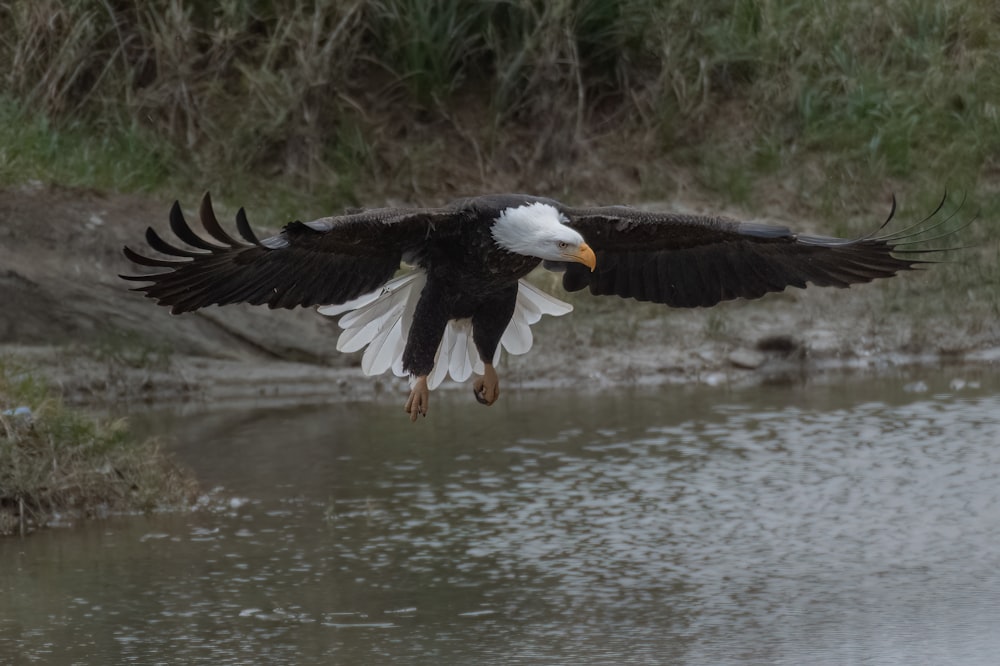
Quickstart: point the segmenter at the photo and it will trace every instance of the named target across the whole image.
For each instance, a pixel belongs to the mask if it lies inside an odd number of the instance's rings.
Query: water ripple
[[[0,542],[5,563],[0,636],[27,659],[70,662],[96,658],[121,663],[149,663],[167,655],[180,663],[553,663],[991,663],[1000,646],[994,630],[1000,620],[1000,397],[989,381],[929,377],[926,392],[906,392],[906,382],[840,392],[759,392],[733,395],[720,405],[717,392],[601,396],[528,408],[513,401],[519,422],[457,402],[442,409],[463,421],[392,425],[374,408],[262,414],[253,422],[209,416],[191,432],[189,460],[204,477],[244,499],[219,512],[120,519],[39,535],[22,543]]]

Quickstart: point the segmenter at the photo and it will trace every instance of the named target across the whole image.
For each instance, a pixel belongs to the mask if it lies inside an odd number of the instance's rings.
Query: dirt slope
[[[136,331],[152,343],[167,344],[177,353],[236,358],[296,358],[327,361],[331,356],[323,350],[331,323],[306,311],[284,312],[280,318],[265,309],[237,306],[226,310],[210,309],[179,318],[127,289],[131,285],[118,278],[118,274],[134,272],[134,267],[121,255],[121,247],[127,243],[139,248],[146,225],[165,226],[169,202],[128,195],[109,195],[39,186],[0,193],[0,284],[6,305],[0,315],[0,337],[5,343],[28,344],[105,343],[126,331]]]

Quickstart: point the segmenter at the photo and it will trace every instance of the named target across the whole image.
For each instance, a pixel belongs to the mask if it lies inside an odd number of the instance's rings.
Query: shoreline
[[[175,409],[193,408],[199,410],[264,409],[361,401],[404,401],[408,390],[407,380],[388,373],[375,377],[363,376],[359,367],[334,367],[286,361],[234,360],[192,356],[173,356],[166,368],[138,368],[95,361],[68,347],[0,345],[0,357],[9,357],[25,365],[57,390],[66,404],[98,410],[152,406]],[[607,350],[597,350],[588,364],[564,364],[573,370],[559,375],[532,371],[530,360],[506,356],[499,368],[503,392],[562,390],[593,392],[637,387],[706,386],[722,390],[751,388],[762,385],[820,385],[849,376],[859,378],[884,376],[919,368],[944,367],[962,369],[959,375],[1000,369],[1000,347],[989,347],[958,354],[859,351],[856,355],[823,355],[795,349],[791,353],[745,349],[727,350],[723,344],[687,350],[684,365],[637,368],[636,364],[613,364]],[[470,390],[471,380],[460,384],[448,379],[435,392],[452,393]],[[641,356],[656,357],[659,349],[643,349]]]

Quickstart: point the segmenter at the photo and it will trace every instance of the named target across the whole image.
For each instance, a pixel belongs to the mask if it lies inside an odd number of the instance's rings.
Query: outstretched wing
[[[580,232],[597,255],[596,269],[591,273],[584,265],[566,264],[563,285],[570,292],[588,287],[594,295],[616,295],[681,307],[711,306],[723,300],[739,298],[753,299],[792,286],[803,288],[808,284],[842,287],[886,277],[928,262],[919,256],[927,251],[912,247],[937,225],[927,223],[943,205],[922,222],[898,233],[878,236],[895,214],[895,198],[888,218],[873,234],[853,240],[796,234],[788,228],[716,217],[652,213],[621,206],[582,209],[562,208],[570,226]]]
[[[202,226],[212,241],[195,233],[185,220],[176,201],[170,212],[170,227],[174,234],[191,248],[178,247],[163,240],[152,228],[147,229],[146,240],[150,248],[170,258],[149,257],[125,246],[123,254],[138,265],[169,269],[160,273],[120,276],[127,280],[152,283],[134,289],[179,313],[208,306],[242,302],[278,308],[341,303],[373,290],[388,281],[399,268],[402,257],[445,222],[456,217],[455,209],[376,209],[306,222],[291,222],[276,236],[259,240],[252,231],[242,208],[235,216],[239,240],[220,227],[206,193],[199,210]]]

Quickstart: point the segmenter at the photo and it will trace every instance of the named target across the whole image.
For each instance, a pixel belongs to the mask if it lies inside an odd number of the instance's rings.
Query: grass
[[[188,473],[177,466],[150,441],[136,442],[123,420],[99,420],[63,405],[44,384],[11,362],[0,359],[0,472],[0,534],[24,533],[47,524],[56,518],[90,517],[115,512],[147,511],[167,507],[189,506],[195,498],[196,485]]]
[[[915,190],[937,184],[944,173],[953,186],[972,189],[995,168],[1000,143],[1000,16],[985,1],[884,0],[880,3],[752,0],[696,2],[681,0],[568,0],[550,3],[510,0],[472,2],[397,0],[351,3],[326,0],[195,5],[173,0],[146,0],[124,9],[98,0],[48,0],[0,5],[0,21],[10,27],[0,45],[7,96],[2,101],[6,155],[0,166],[0,179],[10,182],[26,175],[127,190],[184,187],[255,191],[261,182],[352,204],[378,190],[407,191],[397,158],[417,144],[431,144],[416,168],[454,176],[445,157],[459,152],[459,173],[475,160],[486,160],[485,176],[519,168],[525,183],[538,182],[532,171],[597,148],[625,143],[624,155],[608,149],[602,158],[647,163],[665,159],[694,173],[699,188],[752,205],[762,179],[789,180],[799,196],[825,198],[838,208],[846,196],[884,191],[886,183],[907,182]]]
[[[104,133],[96,133],[86,122],[69,120],[62,122],[41,114],[27,112],[16,100],[0,98],[0,181],[14,183],[35,180],[85,187],[102,187],[133,191],[156,189],[170,184],[170,172],[174,167],[171,143],[156,140],[136,127],[120,128]]]
[[[106,364],[110,368],[124,367],[151,370],[164,370],[171,366],[173,349],[169,344],[156,340],[135,331],[128,331],[115,328],[110,328],[102,332],[90,346],[82,351],[91,355],[96,361]]]

